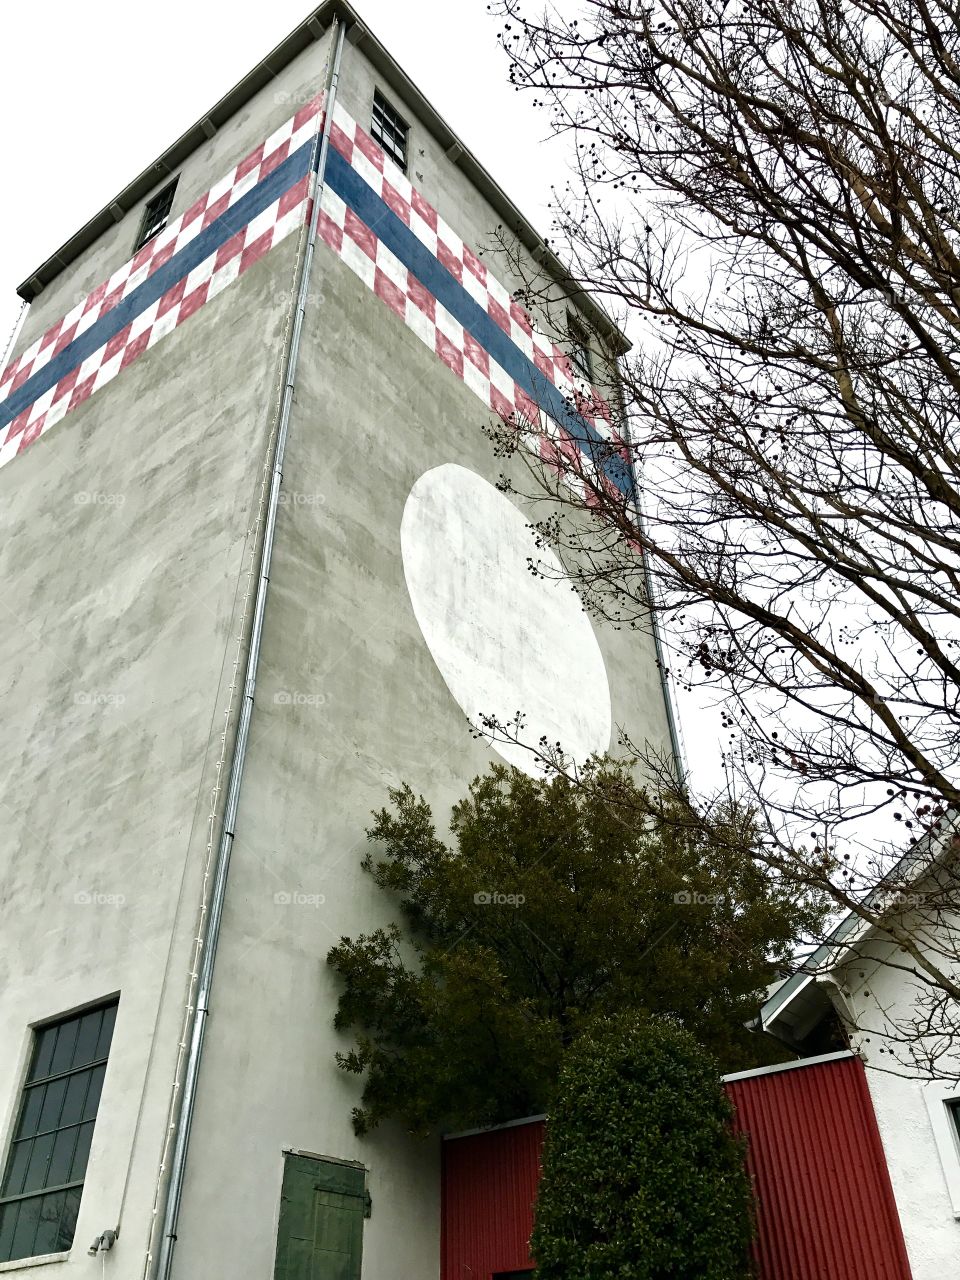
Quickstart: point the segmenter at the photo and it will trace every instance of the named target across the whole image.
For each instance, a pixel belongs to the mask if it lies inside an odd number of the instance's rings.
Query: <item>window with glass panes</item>
[[[118,1004],[114,1001],[41,1027],[35,1033],[31,1058],[0,1188],[0,1262],[67,1250],[71,1247]]]
[[[371,125],[371,134],[373,138],[402,171],[406,171],[406,158],[408,127],[395,109],[378,92],[375,93]]]
[[[134,247],[135,253],[144,245],[156,236],[166,226],[172,207],[178,179],[174,179],[171,183],[147,203]]]
[[[576,373],[588,383],[593,383],[593,367],[592,354],[586,334],[573,318],[568,315],[569,354]]]

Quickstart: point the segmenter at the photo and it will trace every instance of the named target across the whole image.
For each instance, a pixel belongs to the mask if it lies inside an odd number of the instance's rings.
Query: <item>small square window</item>
[[[568,352],[576,374],[592,385],[594,381],[592,354],[586,333],[571,315],[568,319]]]
[[[21,1097],[19,1111],[0,1185],[0,1263],[71,1249],[117,1009],[116,1000],[36,1029],[29,1066]]]
[[[178,179],[174,179],[146,204],[140,228],[134,248],[134,253],[156,236],[167,224],[172,206]]]
[[[374,98],[371,132],[373,138],[402,171],[406,171],[407,142],[409,127],[394,108],[376,91]]]

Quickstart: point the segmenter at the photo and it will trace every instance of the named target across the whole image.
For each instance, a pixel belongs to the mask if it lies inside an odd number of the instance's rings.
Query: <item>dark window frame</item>
[[[407,155],[410,127],[397,110],[379,91],[375,89],[371,119],[371,137],[384,151],[387,156],[405,173],[407,168]]]
[[[69,1251],[72,1246],[107,1063],[112,1042],[119,997],[113,997],[34,1026],[28,1067],[21,1085],[15,1121],[9,1139],[0,1180],[0,1263]]]
[[[951,1098],[945,1100],[945,1105],[951,1119],[954,1129],[954,1136],[960,1149],[960,1096]]]
[[[179,179],[178,175],[146,203],[133,251],[137,253],[146,244],[157,236],[168,224]]]
[[[592,386],[595,382],[594,354],[590,345],[588,334],[571,312],[568,316],[568,354],[575,373]]]

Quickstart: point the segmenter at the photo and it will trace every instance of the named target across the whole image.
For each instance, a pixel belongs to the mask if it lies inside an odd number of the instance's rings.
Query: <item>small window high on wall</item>
[[[164,229],[169,219],[178,180],[174,179],[146,204],[139,232],[134,247],[135,253]]]
[[[576,374],[588,383],[592,385],[594,381],[593,358],[587,335],[581,326],[571,314],[568,318],[568,351]]]
[[[372,137],[401,170],[406,171],[407,155],[407,143],[409,128],[395,109],[380,93],[376,92],[374,98],[371,131]]]

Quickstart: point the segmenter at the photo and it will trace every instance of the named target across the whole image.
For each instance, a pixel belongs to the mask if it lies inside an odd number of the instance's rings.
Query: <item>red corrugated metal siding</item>
[[[748,1157],[757,1197],[757,1255],[761,1280],[910,1280],[911,1274],[878,1128],[861,1061],[851,1057],[728,1082],[727,1090],[735,1108],[738,1126],[748,1137]]]
[[[543,1120],[444,1141],[442,1171],[441,1280],[489,1280],[495,1272],[517,1270],[531,1264],[528,1245],[533,1223],[533,1208],[540,1175],[540,1156],[544,1133]]]
[[[736,1110],[738,1127],[748,1136],[749,1162],[757,1197],[759,1280],[910,1280],[911,1276],[898,1216],[862,1063],[852,1057],[729,1081],[727,1089]],[[496,1273],[530,1266],[529,1246],[544,1130],[543,1121],[538,1121],[443,1142],[441,1280],[488,1280]]]

